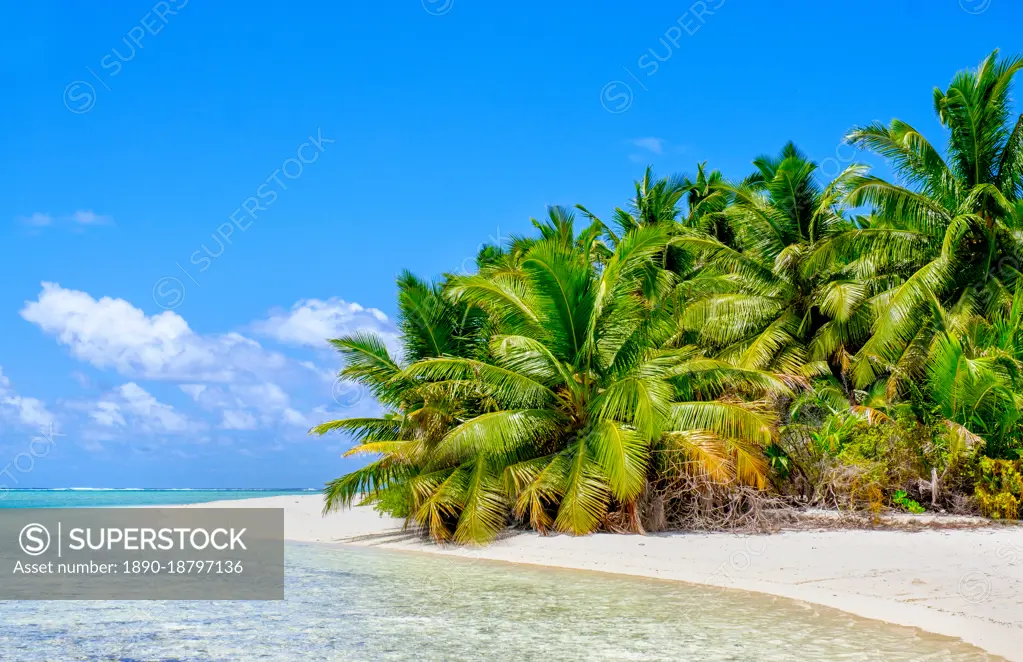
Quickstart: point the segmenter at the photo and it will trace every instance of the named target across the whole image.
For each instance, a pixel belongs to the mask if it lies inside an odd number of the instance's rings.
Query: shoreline
[[[321,495],[292,495],[192,504],[179,507],[284,508],[286,541],[336,544],[445,555],[472,560],[487,560],[652,578],[762,593],[833,608],[862,617],[956,638],[1011,661],[1023,661],[1023,526],[910,531],[866,530],[787,531],[760,535],[724,533],[673,533],[645,535],[595,534],[583,537],[561,535],[542,537],[534,533],[512,533],[483,548],[442,547],[401,531],[401,520],[384,517],[367,507],[321,517]]]

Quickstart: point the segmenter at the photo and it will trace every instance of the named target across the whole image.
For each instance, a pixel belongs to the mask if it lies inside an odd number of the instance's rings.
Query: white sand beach
[[[322,498],[316,494],[215,502],[188,507],[268,507],[285,509],[285,537],[292,541],[357,545],[491,560],[634,575],[766,593],[838,609],[861,616],[958,638],[1009,660],[1023,661],[1023,526],[1005,526],[976,529],[926,530],[916,532],[863,530],[797,531],[755,536],[717,533],[691,534],[557,536],[543,537],[529,533],[511,535],[485,548],[442,547],[402,534],[400,520],[381,517],[369,507],[321,517]]]

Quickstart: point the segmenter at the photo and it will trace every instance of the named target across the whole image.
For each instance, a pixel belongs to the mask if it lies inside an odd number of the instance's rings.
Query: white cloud
[[[312,427],[313,423],[305,416],[296,410],[291,408],[286,408],[283,412],[285,422],[291,425],[303,427]]]
[[[100,368],[113,368],[125,376],[169,380],[231,382],[243,373],[280,369],[287,361],[281,354],[264,350],[259,343],[240,334],[201,335],[193,332],[183,318],[169,310],[149,317],[126,300],[106,297],[97,300],[84,292],[66,289],[55,283],[43,283],[43,289],[36,301],[29,301],[20,312],[22,317],[57,338],[58,342],[69,347],[74,356]]]
[[[54,416],[47,409],[43,402],[35,398],[14,395],[2,398],[2,405],[12,407],[17,414],[19,420],[23,425],[41,428],[46,427],[54,422]]]
[[[397,345],[397,336],[394,325],[384,313],[374,308],[365,308],[357,303],[349,302],[336,298],[326,300],[312,299],[298,301],[289,311],[274,312],[268,319],[254,323],[252,328],[258,333],[283,343],[317,348],[327,346],[327,340],[360,331],[375,332],[382,336],[389,345]]]
[[[115,389],[98,402],[89,414],[94,421],[105,427],[131,427],[147,433],[181,433],[201,429],[201,425],[192,421],[186,416],[176,411],[173,406],[160,402],[143,388],[133,382],[128,382]]]
[[[187,430],[191,427],[188,418],[176,412],[172,406],[162,403],[134,382],[129,382],[116,389],[123,400],[127,409],[147,425],[168,432],[182,432]]]
[[[253,415],[245,411],[235,410],[224,410],[221,426],[223,429],[238,430],[252,430],[257,428],[257,421]]]
[[[41,428],[54,424],[55,416],[47,410],[45,403],[36,398],[20,396],[14,390],[9,378],[4,375],[2,367],[0,367],[0,414],[6,419],[6,414],[9,409],[15,414],[19,423],[26,426]]]
[[[227,408],[244,406],[238,399],[231,396],[228,390],[219,386],[188,384],[183,384],[178,387],[203,408],[209,410],[217,410]]]
[[[338,367],[325,368],[317,365],[309,361],[300,361],[299,365],[315,374],[320,380],[326,383],[332,383],[337,379],[339,371]],[[392,356],[398,352],[397,346],[392,352]],[[395,340],[396,345],[399,342]]]
[[[223,418],[221,426],[230,429],[256,429],[257,423],[264,427],[272,427],[281,424],[289,426],[311,427],[310,419],[291,406],[291,397],[278,385],[272,382],[248,384],[233,384],[226,387],[185,384],[178,386],[189,395],[202,407],[208,411],[221,412]]]
[[[243,385],[231,385],[230,390],[238,397],[239,401],[261,409],[274,410],[286,407],[289,403],[289,396],[277,385],[270,382],[265,382],[261,384]]]
[[[303,432],[323,419],[325,406],[363,409],[377,407],[374,402],[340,402],[330,388],[336,374],[336,356],[323,339],[361,330],[375,330],[396,346],[399,339],[393,324],[382,312],[338,299],[300,301],[288,311],[280,312],[247,327],[286,343],[315,349],[315,363],[266,348],[243,333],[196,333],[178,313],[166,311],[150,315],[125,299],[93,296],[52,283],[43,283],[37,299],[25,302],[20,315],[67,348],[72,356],[99,369],[115,371],[127,378],[127,383],[90,402],[63,401],[63,407],[90,422],[89,431],[117,437],[142,432],[170,434],[222,428],[228,430],[268,429],[286,437]],[[159,401],[144,389],[146,379],[171,382],[191,400],[178,409]],[[83,375],[80,384],[91,384]]]
[[[660,154],[663,152],[664,140],[660,138],[650,137],[645,138],[640,138],[631,140],[630,143],[635,146],[649,151],[656,154]]]
[[[203,384],[179,384],[179,388],[190,397],[194,400],[198,402],[203,393],[207,389],[207,385]]]
[[[108,401],[101,401],[95,404],[95,409],[89,413],[91,418],[101,425],[107,427],[122,426],[126,426],[126,421],[120,412],[117,403]]]
[[[70,216],[71,221],[80,225],[92,225],[107,224],[113,222],[109,216],[99,215],[90,210],[79,210],[72,213]]]
[[[91,210],[77,210],[69,214],[56,216],[42,212],[35,212],[28,216],[19,217],[19,221],[25,225],[37,228],[52,226],[59,224],[77,226],[90,226],[111,224],[113,220],[110,216],[98,214]]]

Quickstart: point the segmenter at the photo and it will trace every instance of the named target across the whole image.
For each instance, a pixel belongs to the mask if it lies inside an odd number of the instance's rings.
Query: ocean
[[[455,660],[648,660],[804,662],[822,660],[877,662],[920,660],[959,662],[997,659],[960,642],[797,602],[757,594],[630,577],[361,548],[290,543],[286,545],[285,601],[269,602],[78,601],[0,602],[0,658],[5,662],[155,662],[365,660],[428,661]],[[117,494],[79,491],[19,496],[20,504],[74,506],[194,503],[199,496],[217,499],[253,497],[252,491],[198,493],[142,490]],[[288,491],[258,491],[259,497]]]
[[[213,501],[242,499],[292,494],[307,494],[319,491],[311,488],[307,489],[144,489],[140,488],[114,489],[92,488],[58,488],[54,489],[10,489],[0,493],[0,508],[34,508],[180,505]]]

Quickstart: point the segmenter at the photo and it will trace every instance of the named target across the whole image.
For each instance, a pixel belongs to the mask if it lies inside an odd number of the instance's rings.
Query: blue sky
[[[900,117],[941,142],[930,93],[995,48],[1023,50],[1018,31],[1023,7],[1011,0],[776,2],[761,1],[492,3],[446,0],[365,3],[131,2],[111,3],[32,2],[6,8],[0,47],[6,92],[0,125],[4,194],[0,199],[0,330],[0,486],[227,487],[318,486],[352,466],[339,459],[345,439],[307,437],[308,426],[326,419],[375,411],[373,400],[333,382],[339,363],[323,338],[363,328],[383,332],[394,347],[394,277],[404,267],[428,278],[469,265],[480,244],[527,230],[546,205],[582,203],[602,216],[623,203],[647,163],[659,173],[692,172],[701,160],[735,178],[747,174],[750,160],[792,139],[832,174],[857,157],[839,144],[852,125]]]

